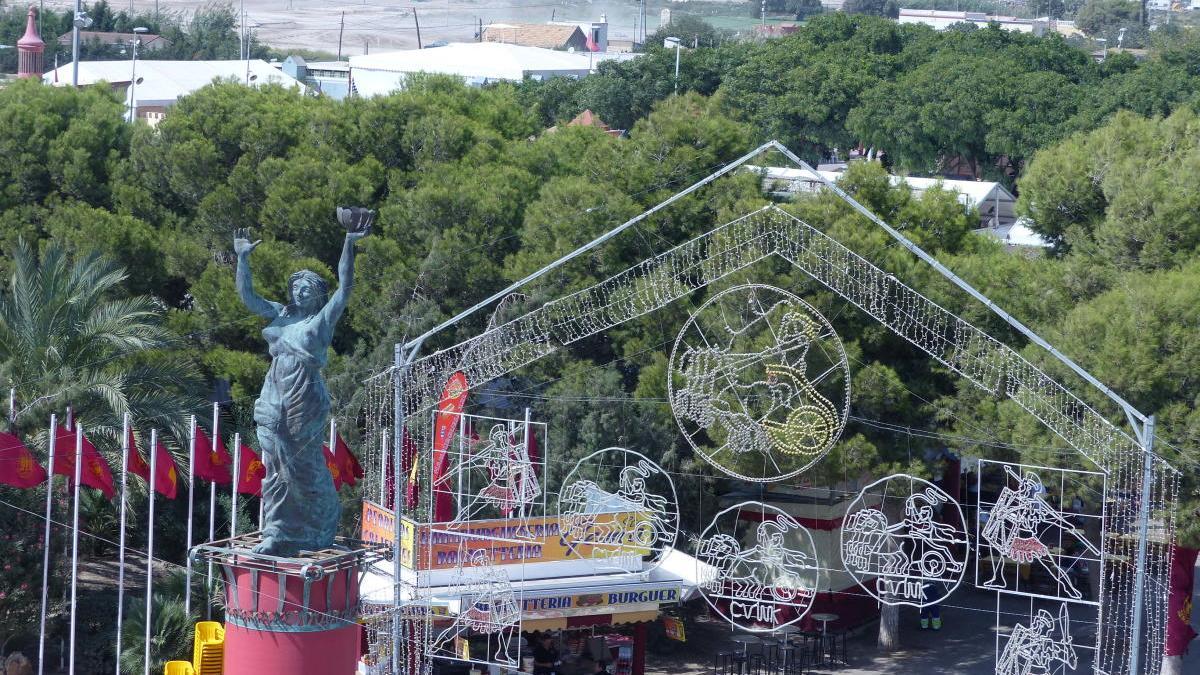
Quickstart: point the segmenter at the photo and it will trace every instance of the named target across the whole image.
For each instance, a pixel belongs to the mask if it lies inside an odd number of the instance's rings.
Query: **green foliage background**
[[[842,180],[842,187],[1144,410],[1159,414],[1160,451],[1185,471],[1180,540],[1199,543],[1197,371],[1200,358],[1200,225],[1194,181],[1200,149],[1195,103],[1200,81],[1200,40],[1188,31],[1167,30],[1145,62],[1114,54],[1101,64],[1059,37],[1040,38],[988,28],[944,32],[842,13],[817,15],[794,36],[760,43],[727,42],[695,32],[697,48],[682,53],[678,96],[674,95],[674,53],[654,46],[639,60],[602,64],[596,76],[469,88],[447,78],[415,78],[407,90],[386,97],[337,101],[218,82],[180,101],[157,128],[123,124],[117,96],[98,89],[74,91],[21,81],[0,90],[0,286],[8,294],[17,242],[83,257],[99,251],[129,272],[107,295],[153,303],[156,322],[171,336],[162,359],[182,356],[199,385],[168,385],[172,396],[205,398],[216,381],[229,382],[228,430],[252,434],[248,414],[268,364],[259,321],[242,307],[233,288],[231,232],[244,226],[266,241],[254,254],[255,283],[264,297],[282,299],[288,274],[306,267],[333,281],[341,234],[332,218],[335,205],[356,204],[379,209],[378,226],[359,248],[354,297],[339,329],[327,375],[342,427],[352,439],[358,431],[362,379],[390,361],[393,344],[424,331],[774,137],[812,161],[861,144],[884,150],[884,165],[857,162]],[[976,391],[793,269],[766,261],[728,281],[772,283],[800,294],[830,318],[846,342],[853,374],[852,420],[840,444],[803,479],[834,488],[897,469],[932,476],[939,468],[925,458],[946,447],[963,455],[1072,465],[1081,459],[1011,403]],[[676,474],[685,529],[699,531],[724,484],[683,442],[665,399],[666,356],[680,324],[708,295],[703,293],[580,343],[485,387],[496,412],[516,414],[527,406],[551,428],[550,488],[582,455],[616,444],[645,452]],[[759,207],[766,201],[756,176],[740,174],[702,191],[526,289],[513,313],[576,290]],[[1116,421],[1117,411],[837,199],[825,193],[784,206],[1051,371]],[[888,181],[887,171],[958,172],[1002,180],[1020,194],[1020,210],[1056,246],[1046,253],[1015,253],[970,232],[979,222],[947,192],[932,189],[919,198]],[[562,126],[586,107],[628,134],[619,140],[596,129]],[[488,318],[479,315],[429,342],[430,352],[478,333]],[[44,375],[7,377],[22,400]],[[161,546],[181,561],[182,537],[177,521]],[[111,515],[101,503],[87,517],[110,537]],[[2,364],[1,374],[28,372],[28,356]],[[24,435],[44,424],[41,414],[17,420]],[[51,398],[45,408],[61,410],[69,401]]]

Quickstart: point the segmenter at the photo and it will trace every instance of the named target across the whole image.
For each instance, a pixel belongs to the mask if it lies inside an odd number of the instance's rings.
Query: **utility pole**
[[[483,42],[483,36],[482,32],[483,30],[482,23],[482,19],[477,17],[478,21],[478,25],[477,42]]]
[[[77,88],[79,83],[79,69],[80,45],[80,30],[83,19],[83,13],[81,10],[81,0],[75,0],[72,27],[72,56],[73,60],[72,67],[72,86]]]
[[[644,45],[647,38],[647,11],[646,0],[641,0],[640,5],[641,40]]]
[[[416,7],[413,8],[414,21],[416,29],[416,34],[418,45],[418,49],[423,49],[422,43],[418,15]]]
[[[340,61],[342,57],[342,49],[344,26],[344,11],[342,11],[339,26],[338,48],[337,51],[337,60]]]
[[[244,0],[241,0],[240,9],[239,51],[239,59],[243,59],[247,58],[245,55],[247,50],[246,47],[246,17],[245,13]]]

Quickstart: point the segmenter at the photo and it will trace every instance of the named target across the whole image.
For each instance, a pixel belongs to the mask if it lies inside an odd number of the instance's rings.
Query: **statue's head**
[[[288,305],[290,312],[306,315],[314,313],[320,309],[326,303],[328,296],[328,286],[324,279],[310,270],[301,270],[289,276],[288,291]]]

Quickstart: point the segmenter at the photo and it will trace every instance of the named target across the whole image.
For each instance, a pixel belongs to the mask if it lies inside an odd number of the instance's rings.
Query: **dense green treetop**
[[[430,327],[705,176],[765,140],[776,137],[810,160],[863,144],[883,150],[887,169],[929,172],[954,163],[1016,184],[1023,214],[1058,245],[1046,255],[1017,255],[969,231],[979,223],[949,192],[891,187],[884,165],[857,163],[842,179],[842,187],[1146,410],[1158,413],[1170,456],[1183,466],[1196,462],[1194,364],[1197,191],[1179,177],[1196,175],[1200,140],[1191,106],[1200,70],[1200,43],[1183,31],[1164,36],[1146,63],[1115,54],[1099,65],[1067,41],[984,29],[940,32],[868,16],[817,15],[794,36],[762,42],[725,42],[681,52],[680,96],[674,96],[674,52],[654,45],[638,60],[605,63],[593,77],[468,88],[449,78],[416,78],[408,90],[384,97],[341,101],[219,82],[181,100],[156,128],[123,123],[119,98],[98,88],[78,91],[19,81],[0,90],[0,246],[11,252],[23,238],[34,251],[60,250],[81,260],[100,252],[130,273],[103,290],[105,302],[151,297],[156,327],[170,337],[148,361],[113,359],[134,372],[185,365],[176,383],[160,378],[164,402],[205,395],[216,380],[230,383],[232,428],[249,432],[248,412],[267,367],[261,322],[243,310],[233,289],[232,229],[246,226],[265,241],[257,253],[255,284],[264,297],[283,298],[287,275],[304,266],[333,281],[339,235],[332,208],[353,203],[379,209],[378,227],[361,245],[354,294],[338,333],[327,374],[335,405],[353,439],[363,378],[391,359],[391,345]],[[851,356],[854,417],[841,443],[805,479],[820,485],[848,485],[868,474],[901,468],[922,473],[924,452],[948,447],[969,456],[1039,458],[1040,448],[1063,446],[1014,405],[974,389],[795,270],[769,260],[728,280],[773,283],[801,294],[833,320]],[[531,365],[487,387],[511,396],[499,414],[522,415],[525,404],[556,430],[555,457],[565,467],[601,446],[624,444],[662,459],[691,498],[686,517],[698,523],[700,498],[725,489],[682,440],[665,399],[666,358],[679,325],[707,296],[702,292]],[[639,223],[603,247],[522,290],[499,321],[615,273],[767,203],[756,175],[734,175]],[[990,311],[966,298],[857,213],[827,193],[784,206],[986,331],[1026,351],[1029,347]],[[483,313],[427,343],[432,351],[478,333],[490,318]],[[561,124],[588,107],[627,138]],[[29,357],[0,362],[0,373],[32,372]],[[0,288],[9,291],[13,257],[3,257]],[[9,375],[25,401],[28,376]]]

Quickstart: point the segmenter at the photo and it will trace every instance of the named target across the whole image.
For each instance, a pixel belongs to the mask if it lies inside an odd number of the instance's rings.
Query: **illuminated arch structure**
[[[886,231],[903,245],[1121,405],[1136,435],[1130,435],[1015,350],[942,307],[824,233],[774,205],[768,205],[663,252],[590,287],[556,299],[466,341],[418,359],[412,358],[422,339],[396,348],[396,363],[368,380],[368,439],[396,426],[395,413],[420,419],[436,406],[442,387],[453,372],[462,371],[473,386],[492,381],[569,345],[661,308],[698,290],[773,257],[787,262],[985,392],[1013,400],[1106,474],[1111,493],[1132,497],[1109,505],[1107,516],[1114,522],[1130,522],[1142,530],[1103,538],[1103,559],[1128,561],[1106,566],[1100,619],[1105,626],[1095,658],[1095,671],[1110,674],[1136,672],[1158,674],[1166,627],[1167,594],[1179,473],[1151,450],[1152,422],[1115,394],[831,183],[826,187]],[[805,170],[812,168],[773,140],[593,242],[591,247],[769,151],[779,151]],[[420,424],[409,428],[419,448],[429,447]],[[1129,647],[1140,633],[1142,648],[1136,655]],[[377,472],[370,479],[380,486],[383,477]]]

